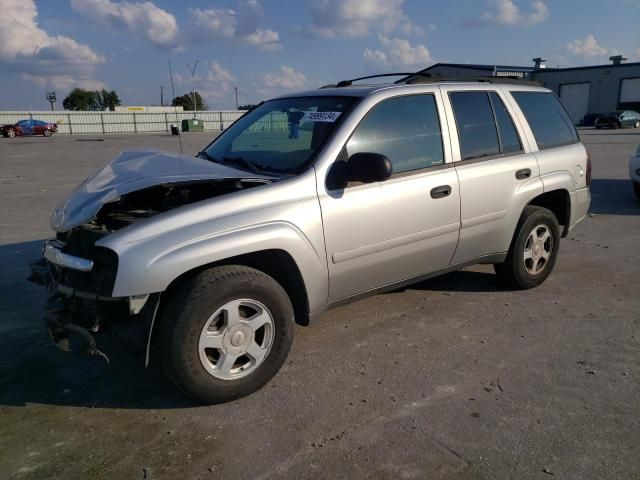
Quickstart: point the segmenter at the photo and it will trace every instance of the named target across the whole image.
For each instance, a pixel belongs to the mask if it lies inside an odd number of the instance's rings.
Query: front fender
[[[293,224],[285,221],[271,222],[207,234],[184,241],[178,241],[171,232],[122,246],[118,249],[119,265],[113,292],[113,297],[124,297],[164,291],[174,279],[185,273],[202,266],[240,255],[274,249],[287,251],[298,266],[307,290],[309,305],[312,310],[326,303],[328,279],[324,257],[302,231]]]

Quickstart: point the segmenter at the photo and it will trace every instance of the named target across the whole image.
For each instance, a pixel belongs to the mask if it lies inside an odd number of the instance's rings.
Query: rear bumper
[[[591,195],[589,187],[578,189],[576,191],[571,193],[571,225],[569,226],[569,230],[573,229],[579,222],[585,218],[588,213],[591,201]]]

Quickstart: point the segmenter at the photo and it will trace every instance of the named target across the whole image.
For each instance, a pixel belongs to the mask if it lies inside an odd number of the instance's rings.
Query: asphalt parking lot
[[[593,157],[592,213],[563,240],[554,274],[539,288],[518,293],[501,288],[488,266],[475,267],[333,310],[309,327],[299,327],[288,363],[268,386],[251,396],[229,404],[206,407],[195,405],[175,390],[156,367],[145,372],[142,358],[113,345],[111,366],[98,358],[65,355],[50,344],[41,319],[45,293],[42,288],[28,283],[28,261],[37,257],[43,240],[50,236],[47,217],[55,204],[87,175],[127,147],[149,146],[177,151],[177,138],[165,135],[134,136],[26,138],[0,140],[0,478],[51,479],[368,478],[465,479],[640,479],[640,203],[633,194],[627,171],[628,158],[640,142],[640,130],[584,131],[580,135]],[[185,152],[194,153],[208,142],[209,134],[183,135]]]

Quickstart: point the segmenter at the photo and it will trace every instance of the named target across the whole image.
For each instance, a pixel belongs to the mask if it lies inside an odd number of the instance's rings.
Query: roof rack
[[[398,73],[391,73],[366,76],[347,80],[343,80],[335,84],[326,85],[320,88],[340,88],[350,86],[355,82],[368,79],[377,78],[399,76],[405,77],[394,82],[394,84],[404,84],[408,85],[415,84],[422,84],[446,82],[476,82],[495,83],[540,86],[540,83],[534,81],[526,80],[513,76],[485,76],[454,78],[449,78],[436,74],[425,72],[415,72],[411,73],[402,72]]]
[[[451,78],[434,75],[429,76],[431,77],[424,77],[423,74],[417,74],[395,82],[395,84],[405,84],[409,85],[418,84],[439,83],[448,82],[476,82],[494,84],[511,84],[518,85],[541,86],[539,82],[536,81],[523,79],[515,76],[475,76]]]

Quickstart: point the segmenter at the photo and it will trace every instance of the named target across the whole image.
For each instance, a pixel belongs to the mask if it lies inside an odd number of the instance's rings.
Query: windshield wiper
[[[220,161],[216,159],[211,156],[205,151],[200,151],[196,156],[196,157],[200,157],[209,161],[216,163],[221,163]]]
[[[241,157],[223,157],[223,161],[228,164],[234,164],[243,166],[250,171],[257,174],[261,174],[262,172],[256,165],[249,161]]]

